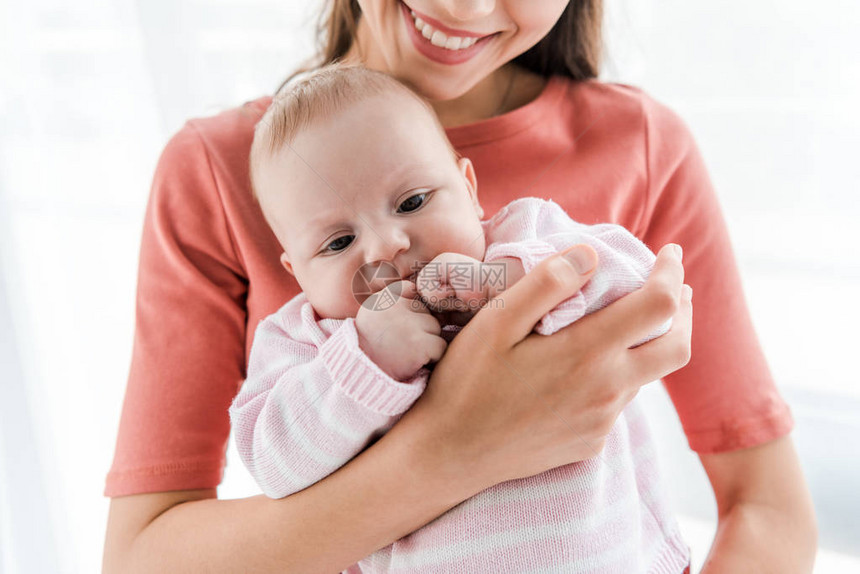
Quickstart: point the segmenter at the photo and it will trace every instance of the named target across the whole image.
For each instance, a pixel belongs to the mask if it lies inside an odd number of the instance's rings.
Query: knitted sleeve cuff
[[[364,353],[358,343],[358,337],[353,318],[346,318],[343,323],[320,348],[320,357],[335,383],[342,392],[357,403],[374,412],[389,416],[396,416],[405,412],[420,396],[426,387],[429,371],[422,367],[412,378],[404,382],[397,381],[387,374]]]
[[[530,239],[518,242],[492,244],[488,247],[484,262],[490,262],[506,257],[517,257],[522,263],[525,274],[530,273],[539,262],[557,253],[557,249],[552,245],[543,241]],[[573,296],[561,302],[552,310],[543,316],[534,329],[538,334],[549,335],[579,319],[585,314],[587,305],[583,295],[580,290]]]
[[[484,262],[489,263],[505,257],[515,257],[521,261],[524,269],[525,274],[530,273],[539,262],[556,253],[557,251],[554,246],[546,242],[534,239],[530,239],[517,242],[496,243],[489,245],[485,254]]]

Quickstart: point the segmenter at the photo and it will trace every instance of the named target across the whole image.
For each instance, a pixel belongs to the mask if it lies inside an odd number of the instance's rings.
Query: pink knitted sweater
[[[618,572],[681,573],[689,562],[689,551],[667,506],[660,479],[655,452],[645,418],[634,399],[618,418],[600,455],[523,479],[504,482],[482,491],[416,531],[362,559],[349,573]],[[359,348],[354,319],[321,319],[301,293],[259,324],[255,334],[246,380],[229,410],[240,455],[264,493],[273,498],[288,496],[328,476],[390,429],[426,388],[429,371],[424,367],[406,382],[396,381],[371,361]],[[573,244],[588,243],[599,253],[599,267],[588,285],[544,316],[534,330],[546,336],[640,287],[653,266],[654,254],[625,228],[613,224],[585,225],[572,221],[556,203],[533,198],[515,200],[482,224],[487,240],[485,263],[504,257],[519,257],[527,274],[539,261]],[[644,342],[667,332],[668,322],[640,342]]]

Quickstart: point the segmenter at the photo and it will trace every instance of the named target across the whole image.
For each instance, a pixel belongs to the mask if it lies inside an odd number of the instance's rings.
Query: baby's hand
[[[393,378],[402,381],[409,379],[425,364],[440,360],[448,344],[441,336],[441,326],[417,295],[415,284],[409,281],[399,281],[372,295],[360,308],[356,316],[355,325],[359,338],[359,346],[379,367]]]
[[[489,299],[486,287],[481,280],[481,261],[459,253],[447,252],[438,255],[421,270],[416,279],[416,287],[421,297],[433,311],[442,312],[450,311],[467,312],[472,311],[472,315]]]
[[[417,277],[416,284],[419,294],[433,311],[440,312],[454,311],[473,315],[491,299],[520,279],[524,274],[521,262],[515,258],[506,257],[490,263],[485,263],[465,255],[451,252],[440,254],[424,267]]]

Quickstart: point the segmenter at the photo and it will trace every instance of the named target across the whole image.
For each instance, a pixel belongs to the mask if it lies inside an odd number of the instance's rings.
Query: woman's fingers
[[[564,300],[576,294],[590,278],[598,264],[598,256],[593,248],[581,243],[544,260],[522,279],[490,301],[487,306],[479,311],[465,329],[473,329],[484,338],[506,347],[512,347],[526,337],[543,316]]]
[[[591,315],[592,320],[600,326],[594,331],[606,334],[608,340],[628,348],[642,340],[676,313],[684,278],[684,269],[681,262],[680,247],[676,253],[673,244],[667,244],[659,251],[651,273],[643,286]]]
[[[685,366],[691,358],[692,308],[692,289],[687,285],[683,285],[678,310],[672,318],[672,327],[667,333],[642,345],[627,351],[628,363],[628,372],[636,375],[630,379],[638,378],[639,385],[659,379]]]

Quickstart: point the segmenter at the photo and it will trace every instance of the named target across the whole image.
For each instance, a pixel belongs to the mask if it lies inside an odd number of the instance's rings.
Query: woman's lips
[[[410,8],[401,1],[401,11],[408,34],[414,46],[422,55],[435,62],[448,65],[455,65],[468,61],[484,49],[488,43],[496,34],[482,37],[474,44],[468,48],[460,50],[450,50],[434,45],[415,28],[414,21],[410,13]],[[444,33],[444,29],[440,30]]]
[[[430,24],[433,29],[438,30],[444,33],[448,36],[452,36],[472,38],[480,38],[492,35],[493,34],[484,34],[468,31],[459,30],[448,27],[441,23],[410,7],[401,1],[401,4],[406,8],[407,12],[414,12],[417,17]]]

